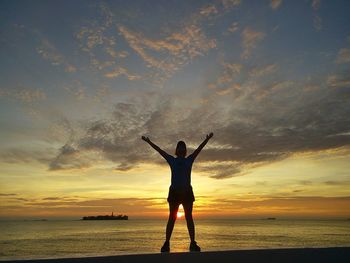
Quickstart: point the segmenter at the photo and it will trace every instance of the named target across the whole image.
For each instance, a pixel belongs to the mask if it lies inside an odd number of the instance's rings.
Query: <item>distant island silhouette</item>
[[[128,216],[126,215],[122,215],[122,214],[115,216],[112,211],[112,214],[110,215],[104,215],[92,216],[88,216],[82,217],[82,220],[128,220]]]

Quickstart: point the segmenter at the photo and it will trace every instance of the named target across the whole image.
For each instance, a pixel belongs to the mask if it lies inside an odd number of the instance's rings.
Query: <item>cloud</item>
[[[279,8],[282,3],[282,0],[271,0],[270,3],[270,7],[275,10]]]
[[[242,170],[242,164],[237,162],[223,162],[221,163],[211,163],[203,165],[195,165],[195,169],[201,173],[203,173],[212,178],[219,179],[223,179],[230,178],[234,176],[240,176],[244,174]]]
[[[239,28],[239,23],[237,22],[233,22],[227,30],[228,32],[232,33],[236,32]]]
[[[66,90],[78,100],[82,100],[86,98],[87,96],[86,91],[86,87],[78,80],[74,80],[72,84],[64,86],[65,91]]]
[[[348,133],[350,129],[348,99],[344,94],[349,91],[333,87],[345,86],[336,79],[330,79],[325,87],[305,91],[308,82],[284,81],[260,84],[249,78],[234,92],[228,92],[221,96],[212,97],[206,103],[188,107],[181,106],[189,104],[186,97],[179,97],[175,94],[164,96],[146,93],[137,98],[132,98],[129,102],[117,103],[113,111],[108,118],[86,123],[84,132],[61,149],[58,156],[50,166],[55,169],[68,169],[93,164],[94,156],[88,155],[95,152],[103,159],[113,162],[116,170],[127,171],[145,163],[166,164],[160,156],[140,140],[141,135],[147,135],[169,153],[173,152],[177,140],[182,139],[189,143],[189,153],[200,143],[201,136],[212,130],[215,136],[196,161],[203,173],[216,178],[225,178],[244,174],[246,170],[269,163],[279,161],[294,154],[304,152],[316,152],[350,145],[350,137]],[[204,168],[208,162],[216,162],[209,168]],[[223,100],[232,101],[223,105]]]
[[[77,70],[77,68],[68,62],[66,58],[60,53],[52,43],[50,43],[48,39],[42,38],[41,43],[39,47],[37,47],[37,53],[41,55],[43,59],[47,60],[54,66],[63,66],[65,71],[70,73],[78,71]]]
[[[306,180],[302,180],[301,179],[300,184],[305,185],[312,185],[313,184],[312,181]]]
[[[144,163],[166,164],[156,153],[140,140],[141,135],[149,135],[157,144],[173,154],[175,142],[179,139],[187,140],[191,152],[200,142],[200,138],[213,129],[215,136],[213,140],[217,147],[210,145],[204,149],[197,161],[200,167],[207,162],[214,162],[213,168],[197,168],[203,169],[202,173],[217,178],[226,178],[243,174],[246,170],[256,166],[278,161],[294,154],[308,151],[312,152],[347,146],[349,142],[349,122],[345,116],[349,116],[348,99],[348,77],[334,73],[315,82],[288,79],[270,78],[271,74],[284,68],[279,64],[269,61],[254,66],[236,61],[222,61],[220,71],[215,79],[209,82],[211,76],[202,76],[203,83],[211,83],[208,89],[191,89],[178,91],[170,88],[163,93],[157,94],[138,91],[138,96],[128,96],[127,92],[123,93],[123,102],[115,103],[114,108],[102,118],[82,121],[80,133],[64,142],[48,167],[52,170],[79,169],[93,167],[98,160],[113,163],[114,169],[121,173],[131,170]],[[219,4],[211,5],[201,8],[174,32],[150,36],[134,25],[121,22],[117,24],[113,15],[105,15],[106,19],[77,33],[86,52],[91,52],[91,64],[106,78],[118,78],[122,76],[130,80],[149,78],[161,84],[198,57],[207,55],[211,50],[219,46],[203,25],[203,21],[218,16],[225,6],[238,6],[237,1],[224,1]],[[247,59],[265,38],[266,34],[246,26],[241,32],[242,58]],[[142,76],[119,63],[123,56],[137,58],[146,66],[147,73]],[[131,48],[125,53],[116,45],[123,41]],[[101,51],[106,51],[107,60],[98,60],[96,55]],[[76,96],[84,96],[84,90],[76,89]],[[192,93],[198,92],[194,98]]]
[[[115,53],[114,47],[116,43],[116,40],[114,36],[108,34],[108,29],[114,25],[114,16],[105,3],[100,3],[97,7],[97,12],[101,18],[100,20],[93,20],[85,26],[82,26],[75,36],[80,41],[80,46],[82,50],[89,53],[93,57],[95,57],[94,49],[95,49],[101,46],[106,49],[104,51]]]
[[[117,46],[117,37],[115,33],[116,23],[116,19],[114,15],[105,3],[99,3],[96,10],[98,14],[99,19],[91,20],[86,24],[80,27],[80,28],[74,37],[79,41],[80,50],[88,55],[90,62],[90,67],[98,72],[102,71],[102,74],[108,78],[109,76],[113,75],[111,72],[116,72],[117,68],[124,68],[120,66],[123,59],[127,58],[130,53]],[[114,77],[126,74],[114,74]],[[133,78],[128,78],[129,80],[133,80]]]
[[[253,68],[250,73],[251,76],[254,77],[260,77],[276,72],[278,68],[277,64],[271,64],[258,68]]]
[[[215,91],[216,95],[223,96],[235,91],[237,91],[241,89],[241,85],[240,84],[235,82],[239,77],[242,70],[244,68],[242,64],[234,63],[230,63],[223,61],[221,63],[222,70],[219,76],[212,82],[208,84],[208,88]]]
[[[42,89],[36,88],[28,88],[30,87],[23,88],[20,87],[16,88],[8,89],[4,88],[0,88],[0,97],[5,97],[10,98],[26,103],[32,103],[44,100],[46,99],[46,95],[44,91]]]
[[[59,149],[59,153],[54,159],[49,162],[49,170],[53,171],[58,170],[62,170],[83,169],[88,168],[93,166],[93,165],[98,159],[93,151],[81,151],[72,145],[67,143]]]
[[[312,5],[313,13],[313,20],[314,28],[318,31],[320,31],[322,28],[322,21],[321,17],[317,13],[320,7],[321,0],[312,0],[311,7]]]
[[[100,19],[96,19],[82,26],[76,34],[76,38],[80,43],[81,50],[89,55],[90,59],[90,66],[97,71],[101,71],[102,75],[108,78],[117,78],[124,75],[129,80],[144,80],[149,81],[157,86],[161,86],[178,71],[190,63],[196,58],[200,56],[204,56],[212,49],[217,47],[216,39],[207,37],[203,24],[212,19],[223,15],[227,11],[239,5],[241,1],[233,0],[225,0],[220,2],[203,6],[199,8],[186,19],[186,21],[176,32],[164,34],[159,34],[159,37],[149,37],[142,31],[133,29],[123,21],[118,21],[118,17],[113,14],[106,4],[101,4],[96,11],[100,14]],[[126,41],[129,46],[144,62],[146,72],[142,74],[136,73],[126,73],[135,71],[125,65],[122,60],[127,57],[133,54],[122,49],[117,43]],[[237,29],[237,25],[233,25],[228,29],[231,33]],[[115,28],[117,28],[119,35],[115,35]]]
[[[84,208],[93,207],[108,208],[107,212],[110,211],[109,208],[117,208],[122,209],[126,212],[131,211],[135,209],[140,209],[145,208],[149,206],[153,206],[157,198],[111,198],[80,200],[75,201],[67,200],[67,198],[63,198],[59,197],[60,198],[45,198],[41,201],[31,202],[26,205],[30,206],[53,207],[58,207],[63,206],[67,208],[70,207],[86,207]],[[134,209],[130,207],[135,207]]]
[[[160,82],[168,78],[185,65],[192,61],[195,57],[204,55],[211,49],[216,47],[216,41],[212,39],[208,39],[198,25],[191,24],[184,27],[180,32],[174,33],[164,39],[159,39],[157,40],[148,38],[140,33],[134,32],[123,26],[119,26],[118,29],[135,52],[143,59],[146,64],[146,67],[154,69],[161,74],[156,75]],[[156,56],[151,53],[156,52],[160,55]]]
[[[241,89],[241,85],[237,84],[231,84],[233,85],[223,88],[218,88],[216,91],[217,94],[220,95],[226,95],[236,90],[240,90]]]
[[[83,82],[78,79],[74,79],[69,83],[68,83],[63,86],[64,90],[68,92],[69,96],[74,98],[75,100],[79,101],[83,101],[87,103],[93,103],[105,101],[110,93],[110,87],[103,83],[104,82],[100,83],[97,87],[91,84],[88,86],[86,81]],[[125,69],[124,73],[128,79],[134,79],[138,77],[138,76],[133,75],[128,72]],[[113,74],[117,74],[116,73],[112,71],[110,76],[109,74],[108,76],[109,78],[113,78]]]
[[[16,164],[21,163],[26,163],[37,162],[47,165],[50,161],[55,155],[55,152],[52,150],[28,150],[21,148],[22,149],[16,148],[11,148],[9,149],[3,149],[0,153],[1,161],[3,162]]]
[[[338,186],[338,185],[342,186],[346,185],[350,185],[350,181],[349,180],[345,181],[341,181],[339,180],[337,181],[331,180],[327,181],[325,181],[324,184],[334,186]]]
[[[222,71],[218,78],[214,81],[208,84],[208,88],[215,90],[216,94],[221,95],[226,95],[234,91],[241,91],[242,85],[238,83],[244,81],[248,76],[252,78],[264,77],[277,71],[278,69],[278,65],[274,63],[275,64],[270,64],[259,67],[248,69],[241,64],[235,63],[221,62]],[[268,92],[270,92],[279,88],[283,85],[287,85],[291,82],[285,82],[283,83],[277,83],[273,85],[269,86],[269,91],[262,89],[258,90],[261,96],[266,96]]]
[[[217,42],[215,38],[209,38],[206,33],[205,28],[205,23],[224,14],[224,11],[228,11],[232,8],[239,5],[240,1],[222,1],[221,5],[216,3],[202,7],[192,14],[186,21],[177,31],[158,38],[151,38],[140,32],[133,30],[122,24],[119,24],[118,29],[129,45],[144,62],[147,68],[151,71],[147,76],[157,85],[161,85],[178,71],[193,61],[195,58],[207,55],[211,49],[217,48]],[[238,24],[236,23],[229,28],[229,33],[238,29]]]
[[[222,4],[224,8],[224,10],[228,10],[232,9],[232,8],[240,5],[241,4],[241,0],[222,0]]]
[[[340,197],[303,196],[295,196],[291,197],[279,196],[264,197],[260,196],[260,198],[251,200],[226,199],[218,198],[212,202],[212,207],[220,207],[220,211],[226,211],[227,214],[234,215],[254,215],[269,216],[274,215],[302,217],[311,217],[336,215],[337,216],[347,217],[348,213],[346,207],[349,206],[350,196]]]
[[[218,12],[218,11],[215,5],[209,5],[209,6],[201,8],[199,12],[202,16],[209,16],[215,14],[219,13]]]
[[[316,11],[319,9],[320,5],[320,0],[312,0],[311,6],[312,4],[312,9]]]
[[[127,69],[122,67],[116,67],[111,71],[104,74],[105,77],[110,78],[115,78],[121,75],[123,75],[129,80],[136,80],[141,78],[142,77],[138,75],[134,75],[130,73],[129,73]]]
[[[222,84],[231,82],[234,78],[235,77],[240,73],[242,69],[242,65],[237,63],[227,63],[223,62],[222,64],[223,68],[223,72],[219,78],[217,80],[217,84]]]
[[[68,197],[48,197],[41,200],[23,199],[21,204],[17,205],[2,205],[1,211],[6,211],[6,214],[0,212],[0,216],[24,216],[23,212],[25,209],[25,216],[57,216],[58,213],[62,216],[76,216],[80,218],[87,215],[91,215],[106,214],[110,215],[112,211],[116,214],[126,214],[132,217],[137,216],[164,216],[164,207],[166,204],[166,198],[105,198],[95,199]]]
[[[256,48],[257,44],[264,39],[266,35],[265,33],[252,30],[250,27],[246,27],[243,31],[241,35],[242,37],[242,45],[243,51],[241,55],[242,58],[245,59],[249,58],[251,54],[251,51]]]
[[[328,76],[327,81],[328,86],[332,88],[350,88],[350,78],[345,73],[344,75],[340,74],[335,74]]]
[[[313,18],[313,21],[315,29],[318,31],[322,30],[322,20],[320,16],[315,14]]]
[[[80,43],[81,50],[89,55],[90,61],[90,66],[97,71],[101,71],[102,75],[108,78],[117,78],[124,75],[129,80],[148,80],[155,84],[160,86],[176,72],[192,61],[195,57],[206,55],[209,50],[216,47],[216,40],[208,38],[201,26],[203,22],[221,14],[220,5],[211,4],[201,7],[188,18],[186,23],[176,32],[170,34],[164,37],[161,33],[159,38],[152,38],[137,30],[133,30],[122,21],[118,21],[118,17],[113,14],[106,4],[101,4],[97,10],[102,19],[92,21],[86,25],[82,26],[76,34],[76,38]],[[125,66],[124,59],[132,54],[116,44],[126,41],[131,49],[144,61],[146,69],[145,73],[141,75],[138,73],[128,73],[135,71],[130,68]],[[117,28],[119,35],[116,35],[115,28]]]
[[[343,48],[339,50],[338,55],[336,59],[336,63],[338,64],[349,63],[350,61],[350,49],[346,48]]]
[[[106,51],[111,57],[115,59],[121,58],[125,58],[130,55],[129,54],[127,51],[123,51],[117,52],[112,48],[110,47],[106,47]]]

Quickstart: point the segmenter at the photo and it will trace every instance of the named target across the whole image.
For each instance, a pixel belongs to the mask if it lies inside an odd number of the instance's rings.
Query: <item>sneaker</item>
[[[168,252],[170,252],[170,245],[169,241],[165,241],[161,249],[161,253]]]
[[[193,242],[191,242],[189,249],[191,252],[200,252],[201,250],[201,249],[194,240]]]

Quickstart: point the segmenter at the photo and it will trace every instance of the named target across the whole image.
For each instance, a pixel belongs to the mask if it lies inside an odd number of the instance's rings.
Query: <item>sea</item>
[[[0,260],[37,259],[116,255],[158,253],[164,241],[165,235],[166,219],[130,219],[128,220],[87,221],[79,220],[59,220],[37,221],[24,220],[20,221],[0,221]],[[247,249],[286,248],[325,247],[350,247],[350,220],[302,220],[278,219],[274,220],[260,219],[195,219],[197,242],[203,251],[215,251]],[[171,252],[188,252],[189,238],[185,219],[177,219],[171,241]]]

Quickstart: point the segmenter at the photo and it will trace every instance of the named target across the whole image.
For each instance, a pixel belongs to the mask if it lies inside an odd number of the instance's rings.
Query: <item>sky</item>
[[[2,0],[0,6],[0,218],[79,218],[83,216],[114,213],[126,214],[133,218],[166,218],[168,211],[166,199],[170,182],[170,170],[165,160],[140,138],[144,135],[173,156],[177,141],[185,140],[190,154],[211,131],[215,135],[195,161],[192,171],[192,184],[196,199],[193,212],[195,218],[261,218],[274,216],[281,218],[350,218],[350,43],[350,1],[297,0],[134,1],[12,1]]]

